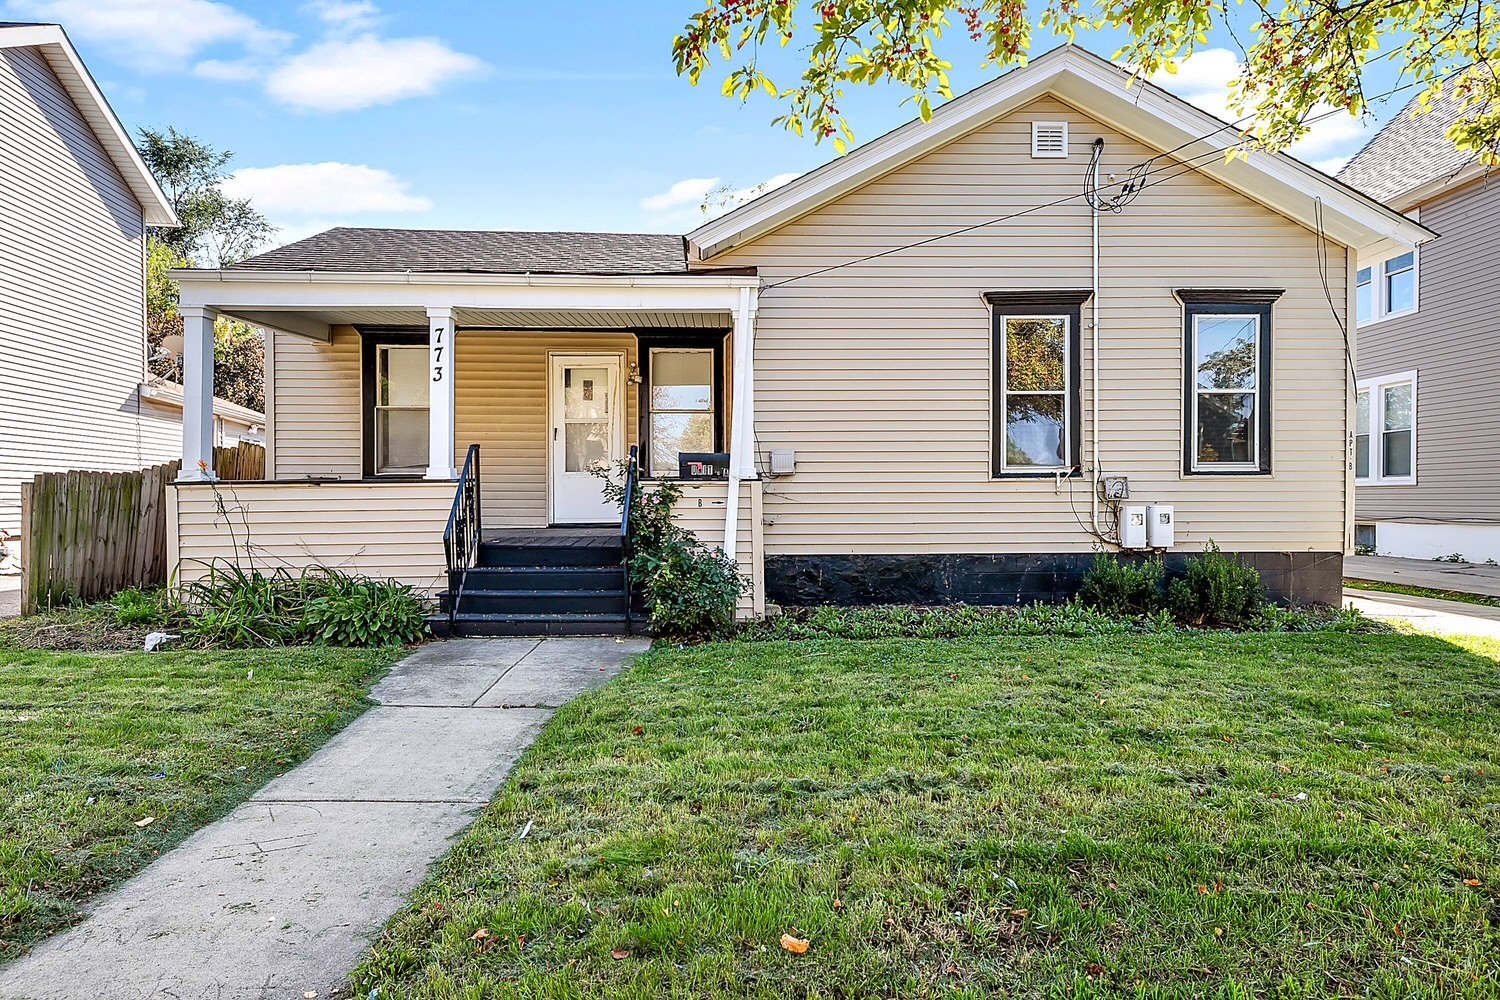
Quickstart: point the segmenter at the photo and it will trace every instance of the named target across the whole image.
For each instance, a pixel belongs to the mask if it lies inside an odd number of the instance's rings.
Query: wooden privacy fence
[[[44,473],[22,486],[22,614],[29,614],[43,608],[76,600],[93,601],[127,588],[161,586],[167,581],[167,535],[165,487],[176,478],[181,463],[172,462],[129,473],[85,472]]]
[[[234,447],[215,447],[214,453],[215,472],[222,481],[259,481],[265,479],[265,450],[264,446],[247,442],[243,442]]]
[[[181,462],[172,462],[133,472],[114,473],[83,471],[41,474],[22,486],[22,614],[73,601],[94,601],[130,587],[160,587],[168,583],[168,527],[166,517],[166,487],[176,480]],[[221,480],[251,480],[264,478],[265,447],[244,442],[235,448],[215,448],[215,468]]]

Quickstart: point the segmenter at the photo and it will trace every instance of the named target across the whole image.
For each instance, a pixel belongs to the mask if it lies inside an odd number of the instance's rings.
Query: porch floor
[[[603,547],[618,547],[620,539],[619,527],[615,526],[588,526],[584,527],[554,527],[491,529],[483,531],[483,544],[508,547],[588,548]]]

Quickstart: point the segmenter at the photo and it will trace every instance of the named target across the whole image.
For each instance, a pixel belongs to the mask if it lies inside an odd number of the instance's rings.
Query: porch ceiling
[[[466,328],[549,330],[714,329],[731,329],[734,316],[728,311],[680,310],[542,310],[459,308],[455,310],[455,325],[460,331]],[[296,334],[313,335],[332,326],[428,328],[428,316],[424,309],[388,309],[300,310],[224,309],[225,314],[254,325],[273,328]]]

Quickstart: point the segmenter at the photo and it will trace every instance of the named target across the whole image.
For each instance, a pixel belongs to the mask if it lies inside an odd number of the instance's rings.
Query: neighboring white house
[[[40,472],[79,469],[122,471],[175,459],[182,448],[182,388],[152,383],[146,366],[145,228],[178,224],[174,212],[60,26],[0,22],[0,186],[7,204],[0,216],[0,439],[0,539],[20,529],[20,484]],[[216,400],[213,412],[224,417],[227,444],[248,437],[265,422],[260,414]]]

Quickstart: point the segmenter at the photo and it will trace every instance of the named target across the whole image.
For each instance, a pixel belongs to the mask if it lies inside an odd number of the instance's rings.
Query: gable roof
[[[423,273],[563,274],[592,275],[647,274],[680,274],[688,272],[685,241],[681,235],[510,231],[436,230],[338,227],[231,265],[226,271],[316,271],[382,273],[412,272]]]
[[[179,221],[172,206],[139,155],[129,135],[113,111],[60,25],[0,21],[0,49],[31,47],[37,48],[80,113],[143,210],[145,224],[153,226],[177,226]]]
[[[1450,87],[1439,97],[1431,101],[1427,112],[1421,114],[1419,100],[1415,97],[1373,137],[1339,172],[1338,179],[1381,201],[1393,202],[1429,186],[1441,188],[1461,177],[1466,180],[1471,167],[1481,167],[1476,153],[1459,150],[1445,133],[1463,114],[1462,101]]]
[[[1239,134],[1231,125],[1146,81],[1132,83],[1129,72],[1077,46],[1064,45],[935,109],[929,122],[915,120],[687,234],[695,259],[706,260],[768,233],[944,145],[985,126],[1045,94],[1051,94],[1079,108],[1092,117],[1159,150],[1172,150],[1180,160],[1197,162],[1202,173],[1312,230],[1316,228],[1317,203],[1322,202],[1323,227],[1330,239],[1357,249],[1388,240],[1410,247],[1434,238],[1435,234],[1362,193],[1283,153],[1255,152],[1228,162],[1211,154],[1229,151]]]

